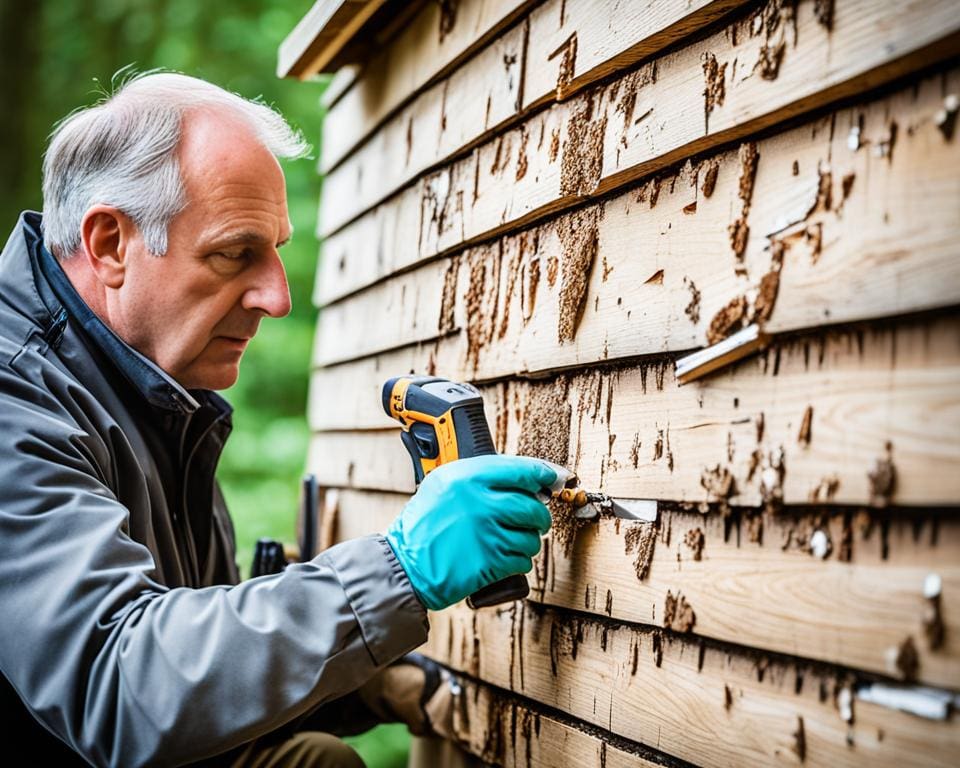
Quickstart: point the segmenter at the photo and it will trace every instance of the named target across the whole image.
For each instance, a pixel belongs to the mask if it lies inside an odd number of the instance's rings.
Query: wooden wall
[[[387,377],[414,371],[478,383],[499,451],[547,457],[576,469],[587,487],[622,497],[660,500],[660,519],[654,525],[604,518],[577,528],[558,520],[537,560],[528,601],[474,612],[461,605],[433,615],[426,652],[463,676],[456,727],[462,749],[497,765],[957,765],[960,725],[952,712],[960,675],[960,144],[954,134],[960,94],[960,15],[953,0],[635,1],[592,0],[448,0],[425,3],[337,94],[326,115],[320,169],[325,175],[319,226],[322,250],[315,295],[320,314],[311,384],[309,466],[326,489],[326,541],[385,530],[415,487],[397,428],[380,411],[379,387]],[[676,361],[754,322],[771,337],[767,348],[691,383],[677,384]],[[897,707],[932,706],[925,717]]]

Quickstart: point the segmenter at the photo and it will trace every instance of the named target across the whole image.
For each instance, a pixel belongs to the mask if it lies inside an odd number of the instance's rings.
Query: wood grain
[[[772,13],[744,19],[711,37],[654,60],[638,70],[542,112],[481,146],[466,157],[407,188],[423,205],[419,227],[430,235],[429,222],[439,230],[427,238],[421,257],[520,226],[591,196],[600,195],[698,153],[897,77],[955,53],[960,45],[957,33],[960,24],[950,2],[902,4],[891,8],[851,0],[838,4],[832,30],[826,30],[814,16],[813,2],[799,4],[795,38],[790,20]],[[377,199],[360,193],[361,177],[348,161],[327,179],[320,232],[328,237],[377,203],[388,190],[379,187]],[[725,99],[714,96],[705,112],[704,55],[714,56],[723,75]],[[783,52],[775,81],[754,74],[755,66],[774,46]],[[789,33],[791,39],[780,49],[780,35]],[[394,197],[389,204],[404,206]]]
[[[531,0],[471,0],[454,4],[426,3],[397,37],[367,61],[361,79],[331,109],[325,118],[324,140],[321,154],[320,171],[326,174],[383,125],[386,120],[408,104],[429,85],[437,82],[474,57],[535,5]],[[460,119],[452,109],[450,119]],[[474,68],[474,75],[485,76]],[[425,135],[427,127],[420,127]]]
[[[902,765],[906,763],[948,767],[960,748],[960,728],[955,721],[931,721],[856,700],[851,723],[844,720],[838,708],[838,698],[851,695],[858,678],[841,670],[687,638],[682,635],[609,622],[521,603],[477,612],[458,607],[431,616],[431,634],[424,651],[456,669],[497,686],[514,691],[628,739],[700,765],[766,766],[780,763],[819,766]]]
[[[507,768],[553,768],[566,765],[587,768],[622,768],[642,766],[660,766],[664,756],[642,745],[617,738],[611,734],[594,729],[590,733],[582,723],[545,713],[525,700],[478,682],[464,679],[461,683],[462,691],[455,699],[453,724],[456,743],[485,762]]]
[[[847,504],[955,505],[960,497],[960,477],[954,470],[960,458],[960,318],[954,315],[937,319],[905,321],[887,328],[829,332],[777,342],[762,355],[684,387],[677,387],[670,359],[602,371],[560,374],[539,382],[510,382],[484,389],[487,417],[499,451],[539,455],[572,466],[590,488],[629,498],[652,498],[695,503],[706,501],[758,505],[772,498],[793,504],[829,501]],[[311,463],[323,484],[383,490],[412,490],[410,462],[393,429],[370,432],[320,432],[311,439]],[[354,429],[368,422],[363,413],[377,414],[379,398],[369,404],[342,404]],[[884,482],[881,469],[895,467],[895,481]],[[379,378],[356,389],[370,392],[383,381]]]
[[[459,331],[434,352],[446,376],[484,379],[640,355],[692,349],[709,343],[716,319],[742,297],[745,316],[765,312],[765,330],[773,333],[960,303],[960,279],[955,212],[960,211],[960,143],[946,140],[933,121],[947,93],[960,91],[960,71],[954,67],[889,96],[831,114],[779,134],[702,158],[613,198],[450,258],[430,262],[323,308],[314,361],[322,366]],[[370,258],[365,271],[342,259],[350,275],[340,282],[324,267],[333,291],[391,268]],[[753,148],[757,157],[747,216],[741,194],[742,152]],[[748,230],[740,255],[732,248],[730,231],[742,223]],[[581,311],[573,339],[559,337],[564,323]],[[581,294],[564,275],[586,271]],[[772,279],[775,291],[764,310],[759,298]],[[893,155],[881,150],[897,125]],[[392,239],[399,251],[412,238]],[[596,248],[592,260],[583,260],[583,251]]]
[[[918,516],[818,509],[813,511],[724,515],[664,508],[657,526],[605,518],[584,525],[567,551],[551,532],[529,576],[533,602],[650,626],[668,628],[664,610],[668,595],[683,595],[696,614],[692,634],[899,678],[904,677],[896,662],[900,647],[910,638],[918,656],[917,681],[960,689],[960,522],[952,515],[934,513]],[[341,540],[385,531],[409,498],[406,494],[345,490],[340,495],[342,511]],[[927,635],[931,602],[923,596],[923,582],[929,573],[938,574],[943,584],[938,613],[944,623],[944,641],[932,647]],[[830,549],[822,559],[811,552],[810,538],[818,530],[826,533]],[[639,557],[640,541],[651,546],[649,559]],[[642,579],[637,575],[639,561],[646,569]]]

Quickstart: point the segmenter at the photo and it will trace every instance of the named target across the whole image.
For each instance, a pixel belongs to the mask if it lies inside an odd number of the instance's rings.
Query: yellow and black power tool
[[[482,397],[473,386],[437,377],[412,375],[392,378],[385,382],[382,389],[382,404],[387,415],[399,421],[403,428],[401,439],[412,460],[417,485],[431,471],[442,464],[462,458],[496,453],[485,415]],[[473,609],[525,598],[530,590],[524,574],[517,574],[489,585],[469,596],[467,603]]]

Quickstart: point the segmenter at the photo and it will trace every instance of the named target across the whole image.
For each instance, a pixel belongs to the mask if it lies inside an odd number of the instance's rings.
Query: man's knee
[[[259,755],[254,755],[251,764],[257,768],[285,768],[289,766],[300,766],[312,768],[365,768],[363,761],[351,747],[338,738],[330,734],[313,731],[303,731],[295,734],[285,741],[272,746]]]

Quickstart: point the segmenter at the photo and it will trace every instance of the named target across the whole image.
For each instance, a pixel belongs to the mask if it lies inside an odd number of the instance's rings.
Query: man
[[[264,317],[282,317],[291,305],[279,248],[291,237],[282,172],[276,159],[302,156],[306,146],[277,113],[199,80],[175,74],[150,74],[130,81],[105,102],[67,118],[52,135],[44,165],[44,214],[24,213],[0,257],[0,586],[4,615],[0,627],[0,664],[8,722],[7,752],[41,757],[64,745],[94,765],[180,764],[208,760],[224,765],[360,764],[343,742],[313,731],[328,726],[330,711],[355,712],[353,693],[427,639],[427,609],[444,608],[492,581],[528,570],[551,520],[534,494],[557,477],[543,462],[515,457],[484,457],[456,462],[432,472],[386,534],[341,543],[309,562],[238,585],[232,526],[213,474],[230,426],[230,407],[215,392],[235,382],[242,353]]]

